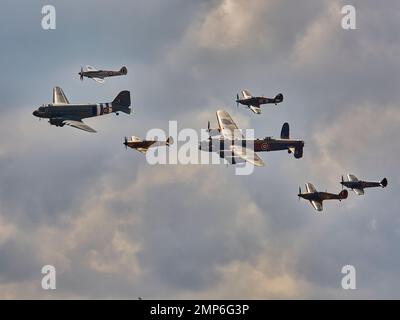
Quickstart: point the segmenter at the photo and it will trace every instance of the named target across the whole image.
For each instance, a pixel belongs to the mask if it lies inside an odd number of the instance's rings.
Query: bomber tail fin
[[[286,122],[285,122],[282,127],[281,132],[281,139],[289,139],[290,137],[289,124]]]
[[[383,188],[387,186],[388,183],[387,178],[386,178],[382,179],[382,181],[380,183]]]

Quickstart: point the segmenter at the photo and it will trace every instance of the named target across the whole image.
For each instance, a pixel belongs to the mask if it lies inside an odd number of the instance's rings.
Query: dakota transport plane
[[[82,119],[113,113],[119,114],[120,111],[129,114],[131,113],[130,104],[131,104],[130,93],[129,91],[121,91],[113,101],[108,103],[86,104],[70,104],[63,91],[60,87],[55,87],[53,90],[53,101],[51,104],[43,105],[33,112],[33,115],[37,117],[49,119],[49,124],[61,127],[66,125],[90,132],[96,132],[96,131],[84,123]]]
[[[251,163],[256,166],[265,166],[264,162],[255,152],[288,150],[288,153],[293,153],[295,158],[301,158],[303,154],[304,141],[298,140],[290,139],[289,134],[289,123],[284,123],[282,127],[280,139],[275,139],[271,137],[267,137],[264,139],[246,139],[242,134],[228,112],[219,109],[216,113],[219,126],[219,129],[210,129],[210,121],[208,124],[208,132],[210,135],[208,141],[201,141],[198,148],[203,151],[214,152],[218,152],[220,158],[224,158],[231,164],[235,164],[247,162]],[[220,137],[213,139],[211,135]]]

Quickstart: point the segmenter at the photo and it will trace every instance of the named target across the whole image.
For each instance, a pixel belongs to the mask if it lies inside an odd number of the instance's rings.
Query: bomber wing
[[[221,135],[226,139],[231,139],[229,140],[238,139],[244,139],[244,138],[239,129],[235,123],[232,119],[228,112],[222,110],[218,110],[216,114],[217,114],[217,118]]]
[[[258,167],[265,166],[265,164],[263,161],[253,150],[239,146],[231,146],[232,151],[233,155]]]
[[[54,87],[53,90],[53,104],[69,104],[69,102],[65,95],[63,91],[60,87]]]
[[[96,131],[90,127],[80,120],[65,120],[64,119],[63,124],[68,125],[75,128],[83,130],[88,132],[92,132],[95,133]]]

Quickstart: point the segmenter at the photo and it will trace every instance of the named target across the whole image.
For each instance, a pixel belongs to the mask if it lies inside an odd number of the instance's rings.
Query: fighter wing
[[[252,105],[248,107],[256,114],[261,114],[261,110],[260,106],[254,106]]]
[[[86,71],[96,71],[98,70],[93,67],[89,65],[86,66]]]
[[[96,77],[92,77],[92,79],[99,83],[104,83],[105,82],[104,78]]]
[[[234,122],[231,117],[227,112],[222,110],[218,110],[216,114],[217,114],[217,118],[221,135],[223,135],[224,138],[233,140],[234,139],[242,139],[244,138],[237,126]]]
[[[96,131],[81,121],[77,120],[65,120],[64,119],[63,124],[83,130],[88,132],[92,132],[95,133]]]
[[[242,92],[241,92],[244,99],[248,99],[252,97],[252,93],[251,95],[250,91],[246,90],[242,90]]]
[[[351,174],[348,174],[348,180],[354,182],[358,181],[358,179],[355,175]]]
[[[316,192],[316,189],[312,183],[306,183],[306,188],[308,193],[311,193]]]
[[[60,87],[54,87],[53,90],[53,104],[69,104],[69,102],[65,95],[63,91]]]
[[[364,190],[362,189],[353,189],[354,192],[358,195],[364,195]]]
[[[322,202],[313,200],[311,201],[310,201],[312,205],[317,211],[321,211],[323,210],[323,206]]]
[[[263,161],[253,150],[239,146],[231,146],[231,150],[232,150],[234,156],[239,158],[252,164],[259,167],[264,166],[266,165]]]

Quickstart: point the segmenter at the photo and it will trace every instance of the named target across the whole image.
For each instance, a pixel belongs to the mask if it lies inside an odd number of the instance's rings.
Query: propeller
[[[239,94],[237,94],[237,98],[236,103],[237,101],[237,107],[239,107]]]
[[[343,183],[344,181],[343,175],[341,177],[342,187],[342,191],[344,187]]]
[[[123,143],[125,146],[126,151],[128,146],[128,141],[127,137],[124,137],[124,143]]]
[[[80,80],[83,81],[83,77],[84,79],[83,74],[83,67],[81,67],[81,70],[79,74],[80,76]]]
[[[299,185],[299,189],[298,200],[300,200],[301,191],[301,187]]]
[[[208,121],[208,128],[209,138],[207,139],[211,140],[211,132],[210,125],[210,121]]]

